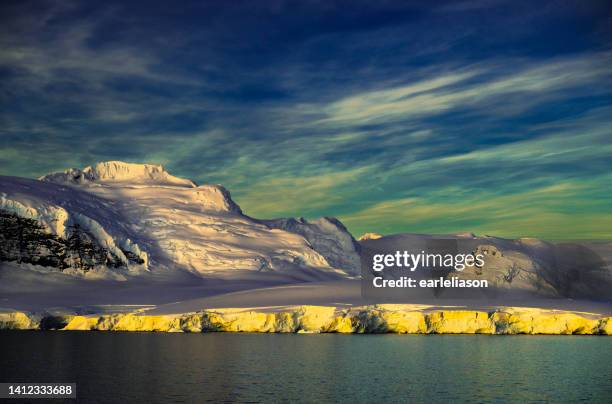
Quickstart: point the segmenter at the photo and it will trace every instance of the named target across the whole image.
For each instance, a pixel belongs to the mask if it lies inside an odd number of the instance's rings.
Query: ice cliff
[[[570,312],[508,307],[489,311],[465,310],[438,310],[428,311],[412,305],[376,305],[360,307],[342,308],[327,306],[297,306],[274,311],[263,309],[212,309],[194,313],[167,315],[149,315],[138,313],[95,315],[86,316],[78,315],[39,315],[21,312],[0,312],[0,329],[22,329],[123,331],[192,332],[250,332],[273,333],[376,333],[423,334],[505,334],[612,335],[612,317]]]

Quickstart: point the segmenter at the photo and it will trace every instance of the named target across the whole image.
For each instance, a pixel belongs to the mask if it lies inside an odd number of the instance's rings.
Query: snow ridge
[[[361,270],[360,247],[346,228],[338,219],[329,217],[324,217],[313,221],[309,221],[303,218],[286,218],[260,221],[269,227],[283,230],[302,235],[310,244],[312,248],[320,252],[332,266],[345,269],[350,274],[354,276],[358,276]]]
[[[93,166],[88,166],[82,170],[75,168],[71,168],[62,172],[48,174],[40,178],[41,181],[72,184],[107,183],[120,183],[177,186],[191,188],[196,187],[195,183],[189,180],[176,177],[168,173],[162,165],[150,164],[137,164],[118,161],[109,161],[107,162],[100,162]]]

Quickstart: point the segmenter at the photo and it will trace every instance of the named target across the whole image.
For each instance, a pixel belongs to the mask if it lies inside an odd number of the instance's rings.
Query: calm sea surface
[[[188,402],[221,401],[275,402],[282,401],[325,402],[411,402],[432,401],[525,402],[567,401],[612,402],[612,337],[550,336],[469,336],[333,335],[232,334],[228,333],[194,334],[66,332],[30,332],[0,331],[1,360],[0,382],[76,382],[79,402]]]

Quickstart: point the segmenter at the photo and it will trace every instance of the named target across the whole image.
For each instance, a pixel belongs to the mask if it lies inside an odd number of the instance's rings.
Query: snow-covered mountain
[[[484,255],[484,265],[480,268],[472,266],[460,271],[454,271],[447,274],[437,273],[433,275],[430,271],[416,271],[410,274],[413,278],[422,279],[434,276],[456,277],[460,279],[472,279],[487,280],[491,287],[476,293],[505,293],[526,292],[540,296],[600,299],[612,300],[612,244],[608,241],[550,242],[532,238],[507,239],[490,236],[478,236],[472,233],[462,233],[451,235],[406,234],[361,238],[359,242],[366,255],[377,253],[392,253],[405,250],[412,252],[426,251],[433,252],[428,246],[429,240],[446,241],[444,253]],[[459,291],[450,289],[444,294],[458,296],[463,296]],[[468,289],[467,296],[473,298],[474,292]]]
[[[138,164],[110,161],[82,169],[72,169],[44,176],[37,180],[14,177],[0,177],[0,208],[3,239],[0,254],[1,260],[48,267],[66,271],[108,270],[131,273],[185,270],[203,276],[234,277],[245,271],[275,272],[296,280],[313,280],[355,276],[360,272],[358,245],[343,225],[335,219],[325,218],[312,222],[301,219],[257,220],[244,215],[227,190],[219,185],[197,185],[191,181],[173,176],[160,165]]]
[[[487,279],[497,290],[524,291],[546,296],[609,298],[612,285],[612,246],[608,243],[599,244],[551,243],[533,239],[510,240],[467,233],[445,236],[402,234],[387,236],[367,234],[357,242],[338,219],[326,217],[311,221],[301,218],[261,220],[246,216],[221,185],[201,185],[172,175],[159,165],[126,163],[111,160],[82,169],[72,169],[43,176],[39,180],[0,176],[0,260],[10,267],[11,276],[23,269],[91,277],[131,278],[138,277],[164,279],[168,276],[188,274],[205,280],[232,281],[236,290],[244,288],[237,283],[245,281],[286,283],[359,278],[361,271],[361,256],[370,251],[389,253],[404,250],[418,252],[426,249],[428,239],[456,239],[459,253],[481,253],[487,256],[484,268],[467,268],[451,275],[466,279]],[[413,276],[428,276],[423,270]],[[256,287],[250,282],[245,288]]]

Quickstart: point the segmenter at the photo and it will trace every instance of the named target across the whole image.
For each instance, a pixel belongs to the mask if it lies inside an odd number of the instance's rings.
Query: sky
[[[35,178],[50,172],[111,160],[162,163],[171,173],[203,183],[219,183],[228,188],[245,213],[258,218],[337,216],[356,237],[364,232],[448,234],[467,231],[506,237],[530,236],[551,239],[612,239],[612,7],[608,1],[519,1],[471,0],[447,2],[343,1],[89,2],[3,1],[0,6],[0,174]]]

